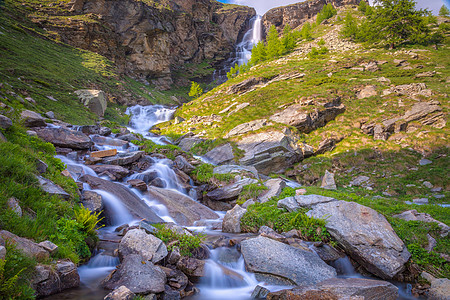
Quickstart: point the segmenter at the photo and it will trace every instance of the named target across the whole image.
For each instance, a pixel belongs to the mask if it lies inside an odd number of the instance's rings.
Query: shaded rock
[[[103,201],[102,196],[97,193],[92,191],[84,190],[82,193],[82,203],[84,207],[88,209],[92,212],[97,213],[101,212],[104,208],[104,204]]]
[[[183,156],[180,155],[176,157],[174,161],[174,167],[184,172],[185,173],[189,173],[191,172],[196,168],[190,164]]]
[[[245,80],[239,83],[233,85],[228,88],[226,92],[228,94],[242,94],[251,90],[255,86],[259,84],[263,83],[268,80],[261,77],[252,77],[250,78]]]
[[[335,190],[337,189],[336,184],[334,178],[334,173],[330,173],[327,169],[325,172],[325,174],[322,180],[321,188],[333,190]]]
[[[282,199],[277,202],[277,207],[279,208],[283,208],[290,212],[296,211],[301,208],[300,207],[294,197],[288,197],[283,199]]]
[[[398,288],[389,282],[376,280],[357,278],[334,278],[330,279],[326,279],[315,286],[322,291],[330,292],[336,295],[341,299],[344,299],[350,297],[360,297],[366,300],[370,299],[375,300],[379,299],[394,300],[398,298]]]
[[[258,198],[258,202],[263,203],[267,202],[268,201],[273,197],[278,197],[286,186],[286,182],[279,178],[275,178],[277,179],[270,179],[263,183],[269,189],[260,196]]]
[[[336,146],[336,143],[339,142],[339,141],[333,138],[326,138],[326,139],[320,142],[318,148],[314,154],[316,155],[325,153],[326,152],[334,150]]]
[[[178,145],[183,151],[188,152],[196,145],[204,141],[205,140],[200,138],[194,137],[189,137],[187,138],[183,138],[178,144]]]
[[[5,116],[1,115],[0,116],[0,128],[5,129],[7,129],[13,125],[11,124],[13,124],[11,119]]]
[[[180,291],[185,289],[189,282],[188,278],[184,273],[177,269],[173,268],[167,268],[161,267],[162,269],[166,274],[167,279],[168,281],[168,285],[172,288],[176,290]]]
[[[367,176],[359,176],[355,178],[349,183],[353,186],[359,186],[371,179]]]
[[[419,165],[423,166],[425,165],[432,164],[432,161],[427,159],[422,159],[419,161]]]
[[[311,248],[321,259],[327,263],[335,261],[343,257],[344,256],[340,253],[334,248],[326,244],[320,243],[315,243]]]
[[[32,285],[35,290],[38,297],[42,297],[47,296],[58,293],[64,290],[80,286],[80,278],[75,264],[70,261],[66,260],[62,260],[57,262],[56,266],[42,265],[36,265],[36,271],[32,280]]]
[[[439,278],[431,281],[431,287],[428,294],[428,298],[426,299],[433,300],[446,300],[450,299],[450,280],[446,278]]]
[[[241,246],[241,250],[248,271],[258,273],[269,274],[273,276],[289,279],[293,283],[297,285],[304,284],[310,285],[315,284],[325,279],[336,277],[336,271],[331,267],[326,264],[316,255],[310,252],[299,249],[265,237],[259,236],[259,237],[242,241]]]
[[[7,252],[6,248],[4,246],[0,246],[0,260],[5,260],[6,256],[6,252]]]
[[[140,219],[145,219],[149,222],[154,223],[161,223],[164,221],[158,217],[148,205],[127,188],[119,184],[105,180],[89,175],[85,175],[78,179],[82,182],[88,183],[92,189],[96,189],[103,190],[112,194],[118,198],[125,206],[131,214]]]
[[[97,135],[96,135],[92,137],[92,141],[98,145],[103,146],[108,145],[106,146],[111,146],[127,148],[128,146],[128,142],[123,140],[113,138]]]
[[[293,135],[290,130],[286,129],[282,131],[269,131],[246,136],[237,142],[238,148],[244,151],[244,157],[240,159],[240,165],[253,166],[261,173],[267,175],[270,173],[278,173],[283,172],[286,168],[291,167],[294,163],[299,162],[302,158],[302,152],[296,142],[296,139]]]
[[[126,286],[131,292],[139,294],[159,293],[165,291],[166,275],[159,267],[155,266],[152,262],[148,261],[138,254],[130,254],[125,257],[119,267],[106,278],[102,284],[102,286],[108,289],[113,290],[121,286]]]
[[[443,236],[447,236],[449,231],[450,231],[450,227],[444,223],[441,222],[433,218],[429,214],[425,213],[420,213],[416,211],[418,210],[409,210],[399,214],[393,216],[393,217],[402,219],[408,221],[420,221],[430,223],[434,222],[438,224],[438,225],[441,229],[441,235]]]
[[[104,297],[104,300],[132,300],[135,296],[135,294],[128,289],[128,288],[124,286],[120,286]]]
[[[51,254],[58,252],[58,246],[53,243],[52,242],[47,240],[48,241],[44,241],[38,244],[40,246],[46,250]]]
[[[152,180],[149,184],[151,186],[158,188],[166,188],[167,184],[166,183],[163,179],[159,178],[156,178]]]
[[[285,242],[286,240],[285,236],[281,234],[279,234],[271,228],[267,226],[261,226],[259,229],[258,233],[262,236],[265,237],[282,242]]]
[[[234,160],[234,156],[232,146],[228,143],[221,146],[217,147],[206,153],[203,157],[208,161],[215,165],[224,164],[231,162]]]
[[[34,129],[39,137],[45,141],[49,142],[58,147],[64,148],[77,149],[82,150],[91,148],[92,142],[88,136],[83,133],[79,131],[75,131],[66,129],[61,127],[62,128],[36,128]]]
[[[137,161],[145,155],[145,151],[136,151],[138,152],[123,153],[119,153],[118,155],[111,157],[106,158],[102,161],[106,164],[115,165],[125,166]]]
[[[51,195],[56,195],[61,197],[67,201],[70,197],[71,196],[60,187],[48,179],[45,178],[41,176],[35,176],[38,180],[39,184],[43,191]]]
[[[23,122],[25,127],[44,127],[46,126],[45,119],[40,114],[33,111],[27,110],[21,111],[20,118]]]
[[[39,173],[42,174],[46,172],[48,168],[48,165],[42,161],[38,159],[36,162],[36,168]]]
[[[206,261],[184,256],[177,263],[177,268],[180,270],[189,277],[197,278],[205,276],[205,262]]]
[[[382,278],[391,278],[403,270],[405,264],[410,257],[409,253],[401,239],[397,235],[391,226],[383,216],[372,209],[353,202],[339,201],[325,203],[316,205],[306,214],[311,217],[327,219],[326,227],[328,231],[348,254],[370,272]]]
[[[75,91],[75,93],[79,98],[83,105],[87,107],[93,112],[97,115],[103,117],[107,106],[106,94],[103,91],[99,90],[91,90],[85,89],[87,90],[79,90]]]
[[[377,96],[378,94],[376,90],[376,87],[372,85],[369,85],[365,87],[357,93],[357,97],[358,99],[362,99],[374,96]]]
[[[132,186],[132,187],[137,189],[143,192],[147,191],[147,187],[146,183],[142,180],[138,179],[131,179],[126,182]]]
[[[7,204],[8,208],[14,212],[17,216],[22,217],[22,210],[19,204],[19,202],[16,198],[12,197],[8,199]]]
[[[140,141],[143,139],[131,133],[127,133],[129,134],[125,134],[123,135],[117,136],[117,138],[124,141],[131,142],[134,140]]]
[[[53,111],[49,111],[45,113],[45,116],[50,119],[54,119],[56,118],[54,113]]]
[[[0,236],[3,240],[8,241],[16,247],[17,249],[22,250],[25,255],[29,257],[34,258],[39,261],[45,260],[49,258],[49,253],[43,248],[37,244],[25,238],[20,237],[10,232],[3,230],[0,231]]]
[[[257,285],[253,291],[251,295],[251,299],[266,299],[267,295],[271,292],[269,290],[259,285]]]
[[[133,229],[128,231],[122,239],[119,245],[119,253],[121,257],[125,257],[131,254],[138,254],[146,261],[150,261],[156,263],[160,261],[167,256],[168,253],[166,245],[158,238],[150,234],[147,234],[144,230],[138,229]]]
[[[219,188],[207,193],[206,196],[209,199],[215,201],[228,201],[237,199],[237,198],[242,191],[243,187],[250,184],[257,183],[257,180],[249,178],[244,178],[234,183],[226,185],[223,187]]]
[[[188,226],[194,225],[194,222],[204,219],[218,219],[219,217],[216,213],[207,207],[178,192],[171,190],[154,187],[151,187],[148,192],[150,199],[153,199],[166,206],[170,215],[179,225]]]
[[[329,122],[335,119],[337,115],[342,114],[345,110],[345,106],[341,102],[339,98],[324,104],[315,108],[313,112],[306,111],[303,104],[295,104],[290,106],[283,111],[275,114],[270,117],[270,120],[276,122],[296,127],[301,132],[308,133],[318,128],[325,126]]]
[[[271,123],[268,123],[266,119],[262,119],[260,120],[256,120],[238,125],[230,131],[224,136],[224,138],[228,138],[246,133],[253,131],[259,130],[265,126],[267,126]]]
[[[240,225],[241,219],[246,212],[247,210],[242,208],[238,205],[237,205],[231,210],[227,211],[226,215],[224,217],[222,226],[222,230],[223,232],[234,233],[240,233],[241,231]]]
[[[89,167],[96,172],[99,176],[103,176],[106,175],[113,180],[118,180],[122,179],[130,174],[129,170],[123,167],[116,165],[90,165]]]
[[[228,165],[222,165],[214,168],[213,171],[214,174],[233,174],[248,175],[250,174],[256,178],[258,178],[258,171],[252,166],[248,166]]]

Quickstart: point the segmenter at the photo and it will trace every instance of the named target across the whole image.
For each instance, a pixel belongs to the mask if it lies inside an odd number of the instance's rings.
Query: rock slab
[[[131,254],[139,254],[144,260],[149,261],[156,263],[160,261],[167,256],[168,253],[166,245],[158,238],[150,234],[147,234],[144,230],[138,229],[134,229],[129,231],[128,231],[121,241],[119,245],[119,253],[121,257],[125,257]]]

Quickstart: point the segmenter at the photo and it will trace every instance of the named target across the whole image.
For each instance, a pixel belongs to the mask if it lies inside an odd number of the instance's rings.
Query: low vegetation
[[[205,235],[201,234],[202,233],[193,235],[186,233],[180,233],[168,227],[163,224],[154,224],[153,226],[157,227],[157,231],[154,235],[163,241],[168,247],[168,251],[172,251],[176,247],[178,248],[181,255],[184,256],[192,256],[192,252],[196,249],[200,247],[201,243],[204,241]]]

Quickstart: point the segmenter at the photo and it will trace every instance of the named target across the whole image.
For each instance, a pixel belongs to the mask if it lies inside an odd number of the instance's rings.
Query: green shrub
[[[321,24],[324,20],[329,19],[338,13],[337,12],[337,11],[330,2],[328,4],[324,6],[317,16],[317,20],[316,23],[317,25]]]
[[[96,213],[92,213],[89,209],[85,208],[81,203],[81,207],[75,207],[74,211],[75,213],[75,219],[80,225],[81,223],[81,230],[87,234],[89,236],[96,236],[96,231],[98,223],[104,218],[99,218],[101,212]]]
[[[194,171],[191,172],[191,175],[195,181],[202,183],[210,183],[214,184],[216,182],[214,181],[225,182],[230,182],[234,179],[234,175],[230,174],[214,174],[213,172],[214,166],[210,164],[202,164],[198,166],[197,166]]]
[[[168,158],[173,160],[177,156],[181,154],[182,152],[181,148],[172,144],[162,145],[157,144],[150,140],[141,141],[133,140],[132,143],[139,146],[143,146],[142,149],[143,150],[148,154],[157,153],[165,155]]]
[[[308,57],[311,59],[320,58],[324,56],[329,51],[327,47],[323,46],[319,47],[321,48],[312,47],[310,52],[308,53]]]
[[[242,192],[241,192],[237,201],[237,204],[242,205],[246,201],[250,199],[255,199],[255,201],[258,197],[263,191],[268,189],[265,185],[257,183],[253,183],[255,184],[251,184],[244,186]]]
[[[162,224],[153,224],[158,230],[154,235],[163,241],[168,246],[168,250],[172,251],[174,247],[178,247],[181,255],[186,256],[192,256],[192,251],[198,248],[204,240],[206,236],[203,234],[190,235],[186,234],[181,234],[167,227]]]

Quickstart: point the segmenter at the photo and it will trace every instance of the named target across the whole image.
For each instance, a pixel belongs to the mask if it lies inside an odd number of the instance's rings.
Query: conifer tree
[[[450,16],[450,12],[448,8],[444,5],[443,4],[439,11],[439,16],[445,17],[449,17]]]
[[[254,65],[258,63],[266,60],[266,48],[264,42],[260,41],[258,44],[253,47],[252,51],[252,55],[250,61],[251,64]]]
[[[325,20],[330,18],[337,14],[337,11],[330,2],[328,4],[324,6],[317,16],[317,23],[315,24],[319,25]]]
[[[192,80],[190,91],[188,95],[191,97],[196,98],[200,97],[203,93],[203,91],[199,84],[193,81]]]
[[[269,28],[269,32],[267,36],[267,58],[270,59],[278,57],[283,54],[284,50],[283,44],[281,42],[279,38],[278,33],[275,26],[273,25]]]
[[[365,14],[369,5],[365,0],[361,0],[358,6],[358,10],[364,14]]]
[[[282,41],[285,51],[290,51],[294,49],[296,45],[296,38],[294,33],[291,28],[289,24],[287,24],[284,28],[283,32],[283,36]]]
[[[309,23],[305,23],[302,28],[300,32],[300,35],[302,39],[306,40],[310,40],[312,39],[311,32],[311,24]]]
[[[347,13],[341,32],[342,37],[347,38],[349,38],[353,40],[356,40],[357,35],[358,31],[358,26],[355,19],[350,12],[348,13]],[[361,3],[364,1],[360,2]]]

